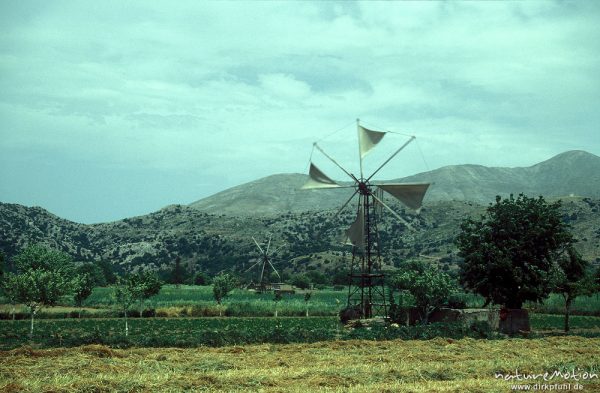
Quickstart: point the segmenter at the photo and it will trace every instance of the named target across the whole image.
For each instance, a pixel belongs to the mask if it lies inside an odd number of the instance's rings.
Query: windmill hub
[[[371,192],[371,187],[368,181],[369,180],[363,179],[362,178],[357,182],[358,190],[361,195],[369,195]]]

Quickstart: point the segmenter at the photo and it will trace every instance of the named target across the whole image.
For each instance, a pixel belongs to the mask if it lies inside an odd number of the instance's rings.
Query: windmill
[[[265,278],[265,270],[270,270],[266,267],[268,266],[274,271],[281,281],[281,277],[270,260],[269,250],[271,242],[271,237],[270,235],[267,244],[266,249],[263,249],[259,244],[253,236],[252,238],[260,254],[260,256],[256,262],[244,272],[247,272],[258,266],[260,272],[259,279],[255,286],[261,292],[266,290],[267,285]]]
[[[357,119],[360,176],[355,175],[344,168],[315,142],[313,146],[347,175],[352,181],[352,185],[341,184],[326,175],[311,161],[308,181],[301,189],[355,188],[354,192],[333,217],[337,217],[357,194],[358,198],[356,219],[345,233],[347,243],[352,245],[352,259],[348,290],[348,307],[358,308],[362,318],[370,318],[376,315],[387,316],[387,311],[383,275],[380,270],[381,266],[380,246],[377,228],[378,219],[386,210],[412,230],[412,227],[396,212],[383,202],[383,191],[389,194],[411,209],[419,211],[425,194],[430,184],[426,183],[376,183],[372,178],[414,139],[413,135],[373,172],[368,177],[363,174],[363,159],[383,138],[387,132],[370,130],[360,125],[360,121]]]

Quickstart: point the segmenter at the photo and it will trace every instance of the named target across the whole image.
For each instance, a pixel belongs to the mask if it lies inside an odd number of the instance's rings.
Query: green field
[[[346,301],[347,293],[345,289],[341,291],[335,291],[331,289],[317,290],[313,291],[309,302],[304,301],[305,292],[301,291],[290,295],[284,295],[280,302],[273,302],[274,295],[270,293],[259,294],[239,289],[234,290],[225,300],[222,307],[217,307],[210,286],[176,286],[166,285],[161,289],[160,293],[143,304],[141,308],[156,310],[156,316],[165,317],[194,317],[213,316],[262,317],[273,316],[276,310],[280,316],[305,316],[307,308],[310,316],[336,316]],[[107,318],[120,316],[111,298],[111,288],[95,288],[92,294],[84,303],[83,317],[103,317]],[[600,295],[577,298],[573,304],[572,315],[581,315],[600,316]],[[553,294],[542,304],[528,304],[524,306],[534,313],[547,314],[564,314],[564,302],[561,296]],[[72,308],[72,302],[65,300],[63,307],[45,308],[37,318],[54,318],[77,317],[80,310]],[[478,308],[484,303],[481,297],[469,294],[463,294],[459,296],[468,307]],[[11,309],[10,305],[3,304],[0,297],[0,317],[7,318]],[[26,309],[17,306],[21,318],[26,318]],[[131,315],[139,314],[139,305],[134,305]]]
[[[357,339],[378,340],[401,339],[428,339],[436,337],[457,338],[467,337],[478,338],[502,338],[502,336],[489,331],[483,326],[466,327],[456,323],[439,323],[422,326],[376,326],[358,329],[347,329],[341,325],[336,317],[316,317],[250,318],[229,317],[225,318],[138,318],[129,320],[129,336],[125,336],[123,318],[60,319],[47,319],[37,321],[33,339],[28,338],[29,320],[0,321],[0,349],[9,349],[24,345],[31,345],[37,347],[66,347],[90,344],[102,344],[114,347],[186,347],[240,345],[260,343],[308,343],[321,341]],[[560,316],[536,314],[530,318],[534,337],[536,331],[543,331],[547,334],[559,334],[564,322]],[[573,334],[595,337],[600,336],[600,317],[573,316],[571,322]]]

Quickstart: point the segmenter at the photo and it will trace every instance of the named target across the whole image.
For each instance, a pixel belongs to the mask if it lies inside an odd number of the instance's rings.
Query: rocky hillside
[[[426,196],[425,202],[459,200],[486,204],[494,201],[496,195],[505,196],[522,193],[531,196],[543,195],[547,197],[579,196],[600,198],[600,157],[583,151],[568,151],[541,163],[526,168],[500,168],[471,165],[448,166],[402,179],[393,179],[394,182],[433,182]],[[321,211],[341,206],[350,195],[351,190],[299,190],[307,179],[307,175],[295,174],[280,174],[267,177],[229,189],[189,205],[208,213],[242,216],[255,215],[276,215],[288,212]]]
[[[40,208],[0,203],[0,250],[10,259],[21,249],[30,243],[43,243],[68,253],[77,261],[109,261],[119,270],[135,270],[141,268],[155,268],[164,272],[169,271],[178,255],[189,270],[213,273],[226,269],[245,270],[256,256],[251,236],[264,241],[269,233],[273,235],[273,247],[280,247],[273,259],[279,269],[294,272],[317,270],[330,275],[348,264],[350,247],[340,245],[341,234],[353,219],[352,208],[335,219],[329,219],[335,210],[326,210],[318,213],[304,212],[292,212],[266,217],[218,215],[209,214],[188,206],[173,205],[151,214],[109,223],[88,225],[74,223],[60,218]],[[456,251],[453,243],[460,221],[469,216],[477,216],[484,212],[485,206],[471,202],[459,201],[429,202],[418,217],[398,206],[393,207],[419,231],[410,232],[395,220],[387,217],[378,224],[385,263],[390,269],[401,260],[422,255],[437,260],[449,269],[456,260]],[[564,219],[573,225],[573,231],[580,240],[578,247],[587,259],[600,262],[600,201],[588,198],[573,197],[564,199]]]

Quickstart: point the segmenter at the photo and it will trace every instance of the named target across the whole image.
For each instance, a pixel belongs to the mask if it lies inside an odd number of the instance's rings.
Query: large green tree
[[[460,281],[464,288],[486,298],[486,303],[491,302],[511,308],[521,308],[524,301],[542,301],[550,292],[550,274],[553,263],[570,247],[574,241],[567,225],[562,221],[560,212],[561,202],[547,203],[543,197],[531,198],[521,194],[516,199],[512,196],[504,199],[497,197],[496,202],[488,207],[485,215],[478,219],[467,219],[461,225],[461,231],[456,240],[460,256],[464,259],[460,267]]]

